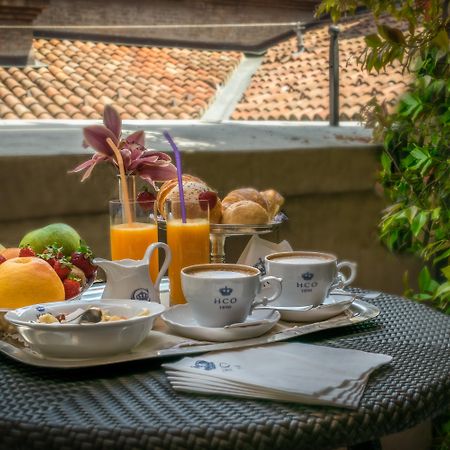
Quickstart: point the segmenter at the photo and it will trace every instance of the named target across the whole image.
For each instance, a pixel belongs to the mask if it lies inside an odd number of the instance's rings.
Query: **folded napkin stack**
[[[178,391],[226,395],[251,398],[258,398],[318,405],[327,405],[351,408],[356,408],[361,400],[369,375],[377,368],[391,361],[391,356],[360,351],[296,343],[280,343],[268,346],[205,354],[197,357],[186,357],[177,362],[164,364],[167,376],[173,388]]]

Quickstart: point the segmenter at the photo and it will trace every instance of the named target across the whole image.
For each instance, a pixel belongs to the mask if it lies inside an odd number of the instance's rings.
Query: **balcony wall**
[[[288,137],[299,131],[291,126],[285,130],[265,128],[264,134],[258,130],[259,141],[250,139],[249,134],[239,134],[236,127],[208,128],[208,132],[180,125],[172,131],[191,151],[184,152],[184,170],[206,180],[222,194],[236,187],[276,188],[287,198],[284,209],[290,219],[275,233],[266,237],[272,240],[288,239],[294,249],[309,249],[333,252],[341,258],[358,262],[359,272],[355,286],[398,293],[403,291],[402,277],[405,270],[409,270],[411,279],[415,280],[419,265],[415,259],[390,254],[378,241],[376,227],[384,205],[383,199],[374,192],[379,147],[368,144],[359,132],[352,135],[349,129],[334,129],[330,139],[323,139],[324,133],[331,131],[318,128],[302,129],[297,140]],[[66,138],[67,146],[63,150],[56,136],[47,143],[37,138],[28,144],[35,150],[22,151],[25,133],[16,136],[17,151],[5,147],[9,137],[4,138],[0,153],[0,242],[14,247],[28,230],[58,221],[63,221],[75,227],[98,255],[109,256],[107,202],[116,195],[116,177],[109,167],[98,167],[91,178],[82,184],[77,174],[68,175],[67,171],[86,159],[87,155],[79,153],[80,132],[76,130],[77,145],[72,150],[70,137]],[[228,238],[227,243],[228,261],[235,261],[249,238]],[[266,137],[282,132],[289,142]],[[159,127],[146,127],[151,135],[159,135]],[[203,136],[195,141],[189,140],[189,133]],[[201,145],[216,139],[216,145]]]

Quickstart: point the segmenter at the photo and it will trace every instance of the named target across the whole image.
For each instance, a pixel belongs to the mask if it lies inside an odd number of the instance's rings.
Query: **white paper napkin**
[[[284,240],[278,244],[265,240],[254,234],[247,244],[237,262],[239,264],[249,265],[257,268],[261,271],[262,275],[266,274],[264,258],[271,253],[292,251],[292,248],[288,242]]]
[[[330,405],[356,408],[361,398],[370,373],[377,368],[391,361],[390,356],[359,351],[295,343],[281,343],[268,346],[207,354],[195,358],[187,357],[177,362],[164,364],[168,378],[174,389],[181,391],[219,394],[305,403]]]

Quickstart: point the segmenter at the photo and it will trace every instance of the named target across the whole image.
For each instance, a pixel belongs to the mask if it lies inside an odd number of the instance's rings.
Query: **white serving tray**
[[[106,357],[83,359],[62,359],[45,357],[27,347],[17,339],[4,337],[0,342],[0,352],[15,360],[29,365],[41,367],[64,369],[100,366],[139,360],[163,358],[216,351],[263,345],[281,341],[322,330],[342,327],[363,322],[376,317],[381,312],[378,308],[360,299],[356,299],[348,309],[339,315],[320,322],[306,323],[297,323],[279,322],[274,328],[264,335],[256,338],[223,343],[199,341],[171,334],[162,319],[156,319],[154,329],[150,331],[149,335],[139,346],[128,352]],[[103,283],[92,286],[79,301],[88,301],[100,298],[104,287]],[[168,283],[164,279],[161,285],[163,301],[168,297]]]

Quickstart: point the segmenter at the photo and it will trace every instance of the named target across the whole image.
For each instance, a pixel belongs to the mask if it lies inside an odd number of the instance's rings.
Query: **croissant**
[[[223,208],[222,217],[222,223],[227,224],[260,224],[269,223],[275,216],[284,202],[284,198],[276,191],[272,189],[260,192],[253,188],[242,188],[231,191],[222,201]]]
[[[268,223],[270,219],[267,210],[258,203],[248,200],[241,200],[231,204],[222,211],[222,223],[227,224],[263,224]]]
[[[262,207],[267,210],[268,208],[267,202],[263,195],[254,188],[242,188],[231,191],[223,200],[222,203],[225,209],[232,204],[242,200],[246,200],[254,202],[258,204]]]
[[[284,199],[282,195],[273,189],[269,189],[261,192],[261,194],[265,199],[267,203],[267,209],[271,220],[276,216],[284,202]]]
[[[210,215],[210,223],[219,223],[222,215],[222,204],[215,191],[210,188],[206,183],[199,178],[187,174],[182,176],[184,197],[187,202],[194,202],[205,199],[209,201]],[[164,207],[166,200],[179,200],[179,194],[178,179],[172,179],[167,181],[163,184],[158,192],[156,201],[158,210],[163,217],[166,218]]]

